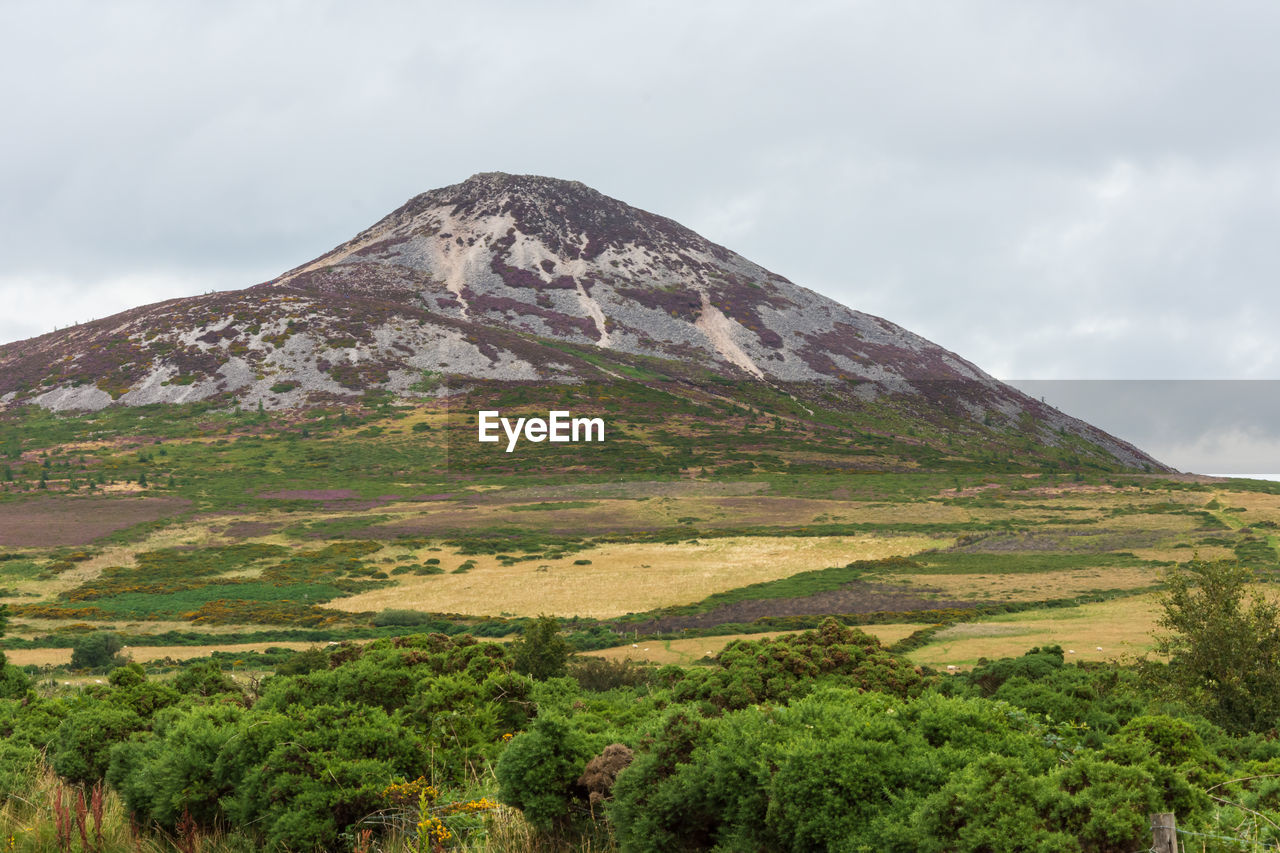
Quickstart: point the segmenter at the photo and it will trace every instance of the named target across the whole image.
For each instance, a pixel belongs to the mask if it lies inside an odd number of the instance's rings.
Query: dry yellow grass
[[[936,595],[943,598],[1025,601],[1074,596],[1083,592],[1139,588],[1157,583],[1160,577],[1159,570],[1141,567],[1093,568],[1027,573],[1006,573],[974,574],[970,573],[942,574],[894,575],[895,582],[902,581],[914,586],[937,589]]]
[[[935,636],[930,644],[908,655],[915,662],[941,668],[948,665],[971,666],[981,657],[992,659],[1022,655],[1031,647],[1056,644],[1075,653],[1067,655],[1069,660],[1112,660],[1142,656],[1152,648],[1159,608],[1156,595],[1146,595],[1064,609],[1047,609],[990,618],[982,621],[955,626]]]
[[[1224,491],[1216,493],[1215,497],[1224,508],[1244,508],[1244,512],[1228,513],[1244,524],[1252,524],[1262,521],[1271,521],[1280,523],[1280,495],[1261,493]]]
[[[122,652],[126,657],[138,663],[171,659],[176,661],[208,656],[214,652],[245,652],[264,651],[268,648],[285,648],[300,649],[312,647],[317,643],[291,641],[261,643],[191,646],[140,646],[128,647]],[[19,666],[32,665],[66,665],[70,663],[71,648],[38,648],[34,649],[16,649],[5,652],[9,662]]]
[[[162,633],[166,631],[188,631],[192,629],[192,623],[175,620],[139,621],[121,620],[86,623],[99,630],[129,633]],[[46,619],[22,618],[11,621],[7,634],[11,636],[32,637],[50,634],[59,628],[68,625],[69,621]],[[262,629],[262,625],[250,623],[200,626],[201,633],[214,634],[242,633]]]
[[[853,537],[731,537],[703,540],[696,544],[613,544],[600,546],[556,560],[532,561],[505,567],[492,557],[474,557],[477,567],[464,574],[403,576],[398,586],[379,589],[334,602],[331,606],[357,612],[404,608],[475,615],[546,615],[609,618],[659,607],[696,602],[713,593],[858,560],[913,554],[931,548],[948,547],[954,540],[925,537]],[[443,563],[446,567],[463,559],[455,555]],[[575,560],[591,560],[591,565],[574,565]]]
[[[1180,537],[1184,537],[1199,528],[1202,523],[1200,517],[1162,513],[1135,513],[1130,515],[1121,515],[1106,519],[1102,525],[1111,530],[1148,532],[1157,531],[1170,535],[1169,544],[1176,544]]]
[[[797,633],[793,632],[778,631],[753,634],[740,634],[688,639],[647,641],[631,645],[589,652],[584,655],[616,660],[632,660],[663,665],[668,664],[689,665],[701,658],[715,655],[731,642],[737,640],[757,640]],[[878,638],[882,644],[889,645],[926,626],[922,624],[893,624],[859,626],[860,630]]]
[[[1140,559],[1156,561],[1169,561],[1183,563],[1196,558],[1209,561],[1224,559],[1228,560],[1236,558],[1234,551],[1229,547],[1213,545],[1197,545],[1192,548],[1179,548],[1171,546],[1160,546],[1148,548],[1132,548],[1128,550]]]

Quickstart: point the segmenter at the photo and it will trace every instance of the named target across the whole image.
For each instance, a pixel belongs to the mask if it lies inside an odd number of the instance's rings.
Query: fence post
[[[1153,834],[1152,847],[1152,853],[1178,853],[1176,834],[1176,822],[1174,813],[1154,813],[1149,815],[1150,822]]]

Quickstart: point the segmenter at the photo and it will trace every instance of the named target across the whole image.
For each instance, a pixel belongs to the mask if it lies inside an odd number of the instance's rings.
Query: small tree
[[[70,665],[72,669],[85,669],[102,671],[126,663],[119,654],[124,645],[116,634],[108,632],[98,631],[74,641]]]
[[[560,636],[558,619],[548,616],[539,616],[536,620],[526,626],[520,639],[512,644],[513,661],[516,671],[538,680],[566,675],[569,650],[567,642]]]
[[[1220,723],[1235,730],[1264,730],[1274,726],[1280,702],[1280,608],[1256,592],[1248,593],[1245,587],[1255,580],[1253,571],[1232,561],[1193,561],[1183,570],[1171,570],[1166,576],[1160,626],[1172,632],[1158,639],[1156,650],[1169,656],[1168,681],[1187,698],[1207,700],[1211,715]]]

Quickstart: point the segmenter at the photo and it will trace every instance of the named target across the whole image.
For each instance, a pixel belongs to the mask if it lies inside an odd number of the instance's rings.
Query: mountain
[[[228,404],[288,408],[357,400],[371,389],[402,397],[433,396],[481,382],[505,382],[568,385],[646,377],[693,388],[723,381],[762,384],[810,405],[852,413],[871,401],[892,402],[913,417],[1012,428],[1050,447],[1073,435],[1114,464],[1168,470],[1139,450],[1004,385],[962,358],[886,320],[854,310],[807,290],[674,222],[632,207],[578,183],[543,177],[487,173],[417,196],[348,242],[270,281],[249,288],[157,303],[0,348],[0,404],[33,403],[56,411],[225,399]]]

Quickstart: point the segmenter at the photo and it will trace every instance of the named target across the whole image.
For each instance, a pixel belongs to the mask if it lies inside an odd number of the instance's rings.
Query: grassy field
[[[936,634],[930,643],[910,654],[911,660],[938,668],[972,666],[981,658],[993,659],[1018,655],[1035,646],[1061,645],[1073,660],[1122,660],[1140,658],[1151,650],[1159,611],[1155,595],[1144,595],[1076,607],[1034,610],[955,625]]]
[[[313,647],[314,643],[291,641],[226,644],[213,644],[194,646],[139,646],[125,649],[122,653],[127,659],[140,663],[162,662],[167,660],[178,661],[206,657],[215,652],[224,652],[234,654],[240,652],[260,652],[272,648],[303,649]],[[5,653],[10,662],[16,665],[58,666],[70,663],[72,648],[56,648],[16,649]]]
[[[399,584],[339,600],[334,606],[353,611],[373,611],[398,607],[473,615],[536,614],[606,618],[697,601],[709,595],[826,566],[912,554],[948,545],[954,540],[919,537],[777,537],[722,537],[697,542],[605,545],[580,551],[570,556],[505,565],[491,556],[474,557],[475,567],[467,572],[416,577],[407,574]]]
[[[1162,572],[1191,558],[1244,560],[1268,578],[1280,571],[1280,485],[1127,472],[1045,456],[1020,468],[977,446],[937,425],[914,424],[869,409],[855,429],[843,414],[804,410],[780,395],[754,389],[748,403],[700,391],[686,397],[639,386],[625,389],[578,389],[618,425],[618,444],[574,455],[483,454],[471,437],[467,406],[522,409],[543,404],[534,388],[476,391],[466,400],[406,407],[375,400],[370,405],[278,414],[218,411],[206,406],[158,407],[62,417],[29,409],[0,415],[0,442],[7,459],[0,484],[0,602],[9,606],[9,647],[16,659],[44,664],[83,633],[102,627],[124,633],[136,647],[200,649],[371,636],[385,611],[418,611],[435,626],[514,633],[523,618],[546,614],[578,619],[572,629],[734,634],[806,625],[827,611],[900,625],[959,623],[915,653],[920,662],[959,665],[1061,637],[1082,655],[1144,649]],[[701,637],[663,653],[700,656]]]

